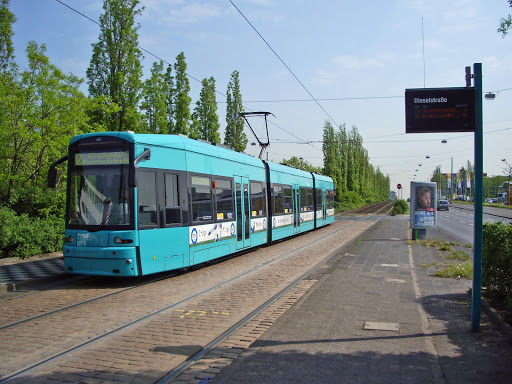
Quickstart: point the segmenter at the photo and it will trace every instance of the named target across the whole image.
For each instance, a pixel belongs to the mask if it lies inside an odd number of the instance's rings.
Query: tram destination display
[[[88,166],[111,165],[125,165],[129,164],[129,155],[128,151],[103,151],[101,152],[80,152],[75,154],[75,165],[80,166]]]
[[[475,115],[476,95],[475,88],[471,87],[458,87],[456,88],[432,88],[406,89],[405,93],[406,125],[406,133],[426,133],[449,132],[475,132]]]

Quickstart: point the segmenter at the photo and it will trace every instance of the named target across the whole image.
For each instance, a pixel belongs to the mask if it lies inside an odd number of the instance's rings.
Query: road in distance
[[[460,204],[452,204],[449,211],[437,211],[437,227],[460,239],[465,244],[469,244],[473,245],[474,227],[474,211],[472,205]],[[493,223],[501,221],[505,223],[510,223],[512,215],[512,210],[496,208],[491,209],[484,207],[483,223]]]

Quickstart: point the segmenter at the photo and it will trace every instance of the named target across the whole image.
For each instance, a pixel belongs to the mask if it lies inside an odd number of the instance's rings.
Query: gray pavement
[[[322,269],[309,278],[319,280],[311,289],[244,353],[236,361],[213,378],[212,383],[491,383],[510,383],[512,375],[512,340],[509,334],[502,333],[498,323],[489,320],[486,312],[482,311],[480,332],[471,332],[470,327],[471,302],[467,291],[471,285],[470,280],[438,278],[430,275],[449,260],[443,252],[431,246],[427,247],[416,242],[408,244],[408,219],[403,217],[385,218]],[[426,236],[449,241],[448,235],[436,230],[429,230]],[[453,247],[463,249],[464,243]]]
[[[26,260],[21,260],[17,258],[0,259],[0,292],[19,290],[39,282],[50,281],[65,274],[62,258],[62,254],[58,253],[54,253],[40,257],[39,256]]]
[[[409,242],[408,216],[384,218],[307,279],[317,281],[306,294],[280,317],[277,321],[231,364],[212,377],[212,383],[428,383],[509,383],[512,376],[512,335],[501,328],[511,329],[483,311],[480,332],[470,331],[471,304],[468,289],[472,286],[469,280],[433,277],[432,274],[446,263],[459,262],[447,258],[446,253],[432,246],[427,247],[417,242]],[[54,278],[63,273],[62,262],[59,257],[49,257],[21,263],[11,260],[11,264],[0,265],[0,287],[29,285],[31,281]],[[449,234],[439,230],[427,230],[427,238],[456,242]],[[451,246],[472,253],[463,244]]]

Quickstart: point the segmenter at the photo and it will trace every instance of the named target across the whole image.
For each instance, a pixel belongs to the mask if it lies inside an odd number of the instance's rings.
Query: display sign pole
[[[476,90],[476,111],[475,115],[476,121],[476,126],[474,142],[475,185],[474,202],[474,237],[473,260],[473,277],[472,300],[471,327],[473,331],[478,331],[480,326],[481,297],[482,275],[483,232],[483,110],[482,101],[483,103],[482,67],[482,63],[474,63],[474,83]]]

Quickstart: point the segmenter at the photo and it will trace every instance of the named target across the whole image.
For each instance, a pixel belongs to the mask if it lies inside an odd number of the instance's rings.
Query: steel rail
[[[104,339],[130,327],[135,325],[173,308],[183,304],[189,301],[250,274],[257,271],[262,268],[273,264],[291,256],[296,253],[303,251],[304,248],[297,248],[280,256],[259,265],[253,268],[214,285],[179,301],[171,304],[154,312],[132,321],[108,332],[48,357],[41,360],[0,379],[0,383],[4,383],[12,380],[24,374],[67,355],[91,344]],[[308,247],[313,246],[327,238],[329,238],[349,228],[358,222],[353,222],[337,230],[322,238],[316,240],[309,244]]]

